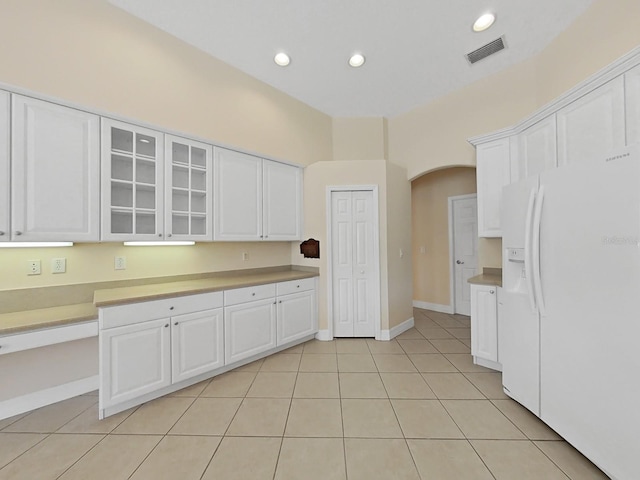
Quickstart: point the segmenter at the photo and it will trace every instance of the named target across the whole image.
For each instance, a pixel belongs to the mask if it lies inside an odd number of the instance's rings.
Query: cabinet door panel
[[[502,187],[510,183],[510,138],[505,138],[476,146],[477,162],[477,188],[478,210],[478,236],[483,237],[502,237],[500,213],[502,198]]]
[[[276,311],[275,298],[227,307],[225,307],[224,319],[225,327],[225,364],[229,364],[268,350],[276,346]]]
[[[621,76],[600,87],[557,112],[558,146],[558,166],[573,163],[583,163],[605,156],[612,150],[624,146],[625,136],[624,78]]]
[[[101,380],[100,393],[100,409],[136,398],[164,387],[171,384],[170,333],[168,318],[133,325],[104,330],[100,332],[100,376]]]
[[[223,308],[173,317],[172,316],[171,337],[172,363],[172,383],[176,383],[224,366],[223,343]]]
[[[169,135],[165,135],[165,151],[166,155],[165,176],[166,189],[165,194],[165,232],[168,240],[192,240],[197,241],[212,240],[212,217],[213,202],[212,197],[212,146],[184,138]]]
[[[12,211],[13,239],[27,241],[99,241],[99,118],[95,115],[18,95],[13,95],[12,152]]]
[[[277,345],[279,346],[315,333],[317,332],[317,326],[315,308],[315,291],[307,291],[294,294],[286,295],[278,298],[277,313]]]
[[[162,241],[164,237],[164,156],[163,133],[110,119],[102,118],[102,154],[101,158],[102,186],[102,240],[119,241]]]
[[[528,128],[519,135],[519,145],[521,164],[525,170],[521,176],[520,180],[557,167],[556,117],[553,115]]]
[[[640,66],[637,66],[625,74],[625,103],[627,130],[627,145],[640,143]]]
[[[253,241],[262,239],[262,159],[250,155],[221,148],[216,148],[214,164],[214,224],[214,240],[240,240]]]
[[[10,119],[9,115],[10,109],[10,94],[4,91],[0,91],[0,242],[10,240],[10,169],[9,165],[10,157]]]
[[[472,355],[478,357],[495,362],[498,361],[498,351],[497,340],[498,336],[497,327],[497,287],[487,287],[472,285],[471,320],[471,326],[472,342],[471,351]]]
[[[301,233],[302,180],[301,168],[267,160],[263,161],[263,183],[264,191],[263,214],[263,234],[265,240],[279,241],[286,240],[299,240]]]

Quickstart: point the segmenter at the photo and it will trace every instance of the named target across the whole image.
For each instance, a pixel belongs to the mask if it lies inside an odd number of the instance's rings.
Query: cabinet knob
[[[158,237],[162,237],[163,236],[161,232],[160,234],[159,232]]]
[[[0,231],[0,236],[4,236],[5,234],[5,232],[4,231]]]
[[[14,233],[18,236],[22,235],[22,232],[21,231],[17,231]]]
[[[494,294],[494,290],[490,290],[489,294],[490,292],[490,294]]]
[[[168,309],[173,310],[174,310],[174,306],[172,306]]]
[[[169,326],[169,324],[165,324],[165,326],[163,327],[168,328]]]
[[[177,326],[178,324],[178,322],[175,322],[174,325]]]
[[[281,304],[283,302],[281,301],[277,302]]]
[[[300,284],[299,286],[298,284],[296,288],[300,288]]]
[[[259,238],[263,238],[263,234],[262,236],[261,234]]]
[[[172,237],[172,234],[170,233],[166,236],[171,237]]]
[[[268,238],[268,235],[265,235],[264,238]]]
[[[464,262],[459,260],[456,260],[456,263],[459,264],[464,264]]]
[[[254,293],[256,292],[252,293],[252,297],[253,296],[257,295]]]

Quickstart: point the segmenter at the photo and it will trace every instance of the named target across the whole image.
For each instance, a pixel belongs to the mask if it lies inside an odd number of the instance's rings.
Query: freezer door
[[[530,260],[531,256],[531,228],[535,197],[538,187],[538,177],[535,176],[503,188],[503,209],[502,214],[503,236],[503,285],[498,330],[499,357],[503,367],[502,380],[505,393],[539,416],[539,388],[540,384],[539,357],[539,319],[533,294]],[[509,255],[510,249],[520,249],[523,255]]]
[[[640,356],[637,351],[640,331],[640,173],[638,156],[622,156],[586,168],[563,168],[541,175],[540,184],[546,189],[542,214],[540,257],[541,279],[546,315],[541,315],[541,418],[610,476],[617,479],[640,478],[640,443],[637,438],[640,427]]]

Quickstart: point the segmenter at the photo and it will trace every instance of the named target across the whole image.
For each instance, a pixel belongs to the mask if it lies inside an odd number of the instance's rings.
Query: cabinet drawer
[[[182,296],[152,301],[101,308],[99,313],[100,329],[104,329],[133,324],[155,319],[172,317],[178,315],[223,307],[223,292],[212,292],[203,294]]]
[[[276,284],[266,284],[257,286],[241,288],[230,290],[224,292],[224,305],[227,306],[264,299],[276,296]]]
[[[315,287],[315,278],[308,278],[306,279],[296,280],[278,283],[276,288],[278,296],[304,291],[313,290]]]

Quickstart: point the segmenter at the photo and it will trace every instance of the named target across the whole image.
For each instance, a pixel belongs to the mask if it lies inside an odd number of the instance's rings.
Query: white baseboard
[[[432,303],[413,300],[413,307],[418,308],[430,310],[442,313],[453,314],[454,312],[452,306],[448,305],[434,304]]]
[[[400,324],[395,326],[388,330],[381,330],[380,333],[379,338],[376,338],[377,340],[388,341],[392,339],[406,331],[414,327],[414,319],[413,317],[406,320]]]
[[[320,341],[331,341],[333,340],[333,336],[331,336],[329,330],[327,329],[325,330],[319,330],[316,334],[315,338]]]
[[[99,375],[93,376],[24,395],[14,398],[6,400],[0,402],[0,420],[7,418],[80,395],[99,389]]]

